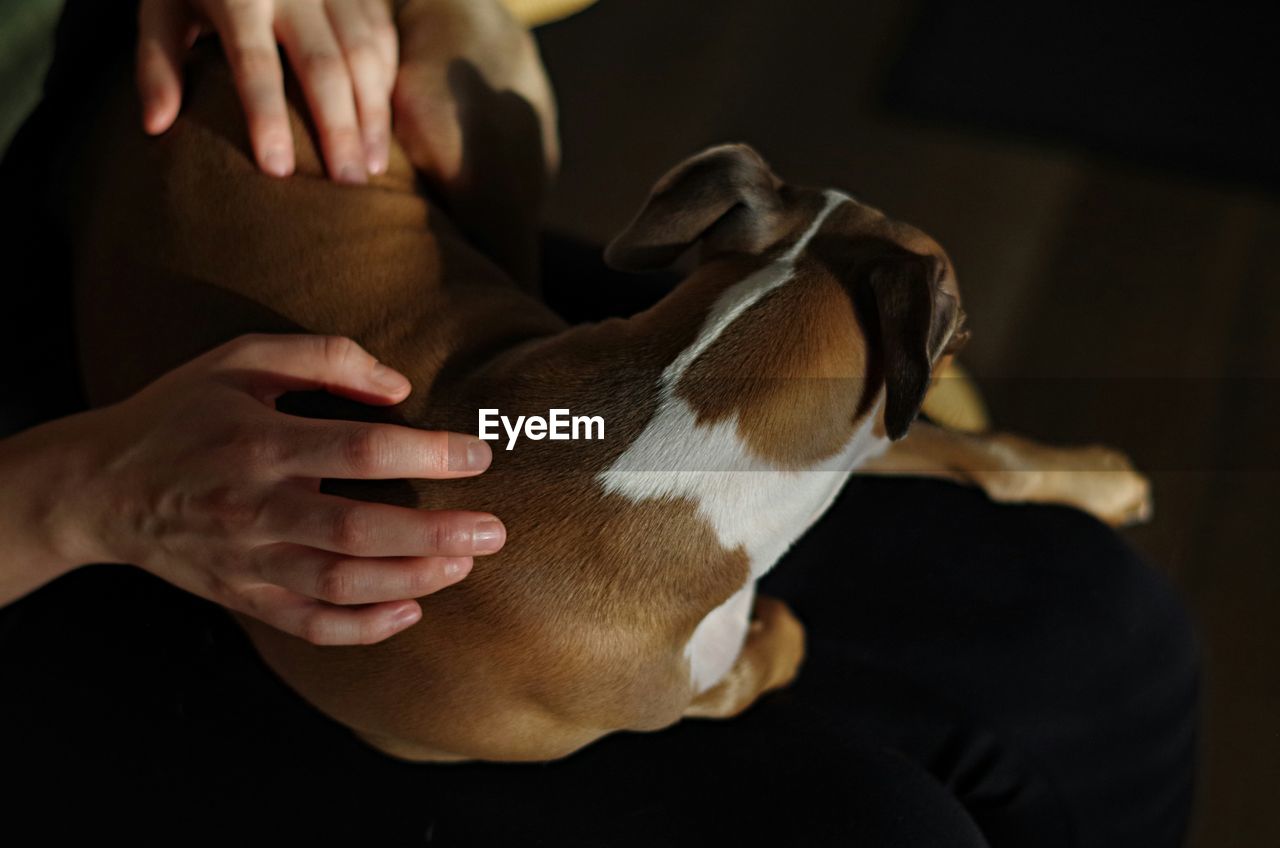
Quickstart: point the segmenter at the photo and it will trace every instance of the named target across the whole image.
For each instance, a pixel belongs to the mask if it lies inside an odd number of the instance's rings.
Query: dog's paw
[[[1065,468],[1056,472],[1064,478],[1059,485],[1075,504],[1112,526],[1122,526],[1145,522],[1152,517],[1154,509],[1150,481],[1146,476],[1137,471],[1128,457],[1116,450],[1099,446],[1077,449],[1074,459],[1077,468]]]
[[[1151,483],[1122,452],[1103,446],[1069,447],[1050,447],[1016,437],[1003,436],[995,446],[1000,454],[999,468],[982,473],[980,483],[991,498],[1004,502],[1056,503],[1076,507],[1113,526],[1124,526],[1148,521],[1153,514]]]
[[[805,654],[805,634],[803,626],[784,602],[765,595],[757,595],[750,628],[751,633],[763,635],[768,641],[770,648],[768,654],[769,668],[762,691],[767,691],[788,686],[797,675]]]

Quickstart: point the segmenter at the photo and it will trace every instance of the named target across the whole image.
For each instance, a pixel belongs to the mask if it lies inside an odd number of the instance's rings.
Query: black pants
[[[854,479],[830,512],[775,569],[763,590],[787,599],[808,627],[810,653],[798,682],[730,722],[689,721],[657,734],[616,734],[559,763],[410,766],[375,754],[299,699],[268,670],[224,612],[129,567],[83,569],[0,612],[0,764],[8,785],[0,799],[6,829],[31,824],[48,837],[149,834],[181,845],[225,840],[371,844],[461,846],[835,845],[948,848],[952,846],[1176,846],[1182,841],[1191,799],[1197,722],[1197,658],[1188,617],[1164,580],[1107,528],[1068,508],[994,505],[978,492],[939,481]],[[22,422],[75,407],[74,392],[55,390],[70,361],[65,289],[59,286],[60,235],[32,212],[51,160],[44,156],[66,132],[67,112],[47,109],[16,143],[3,172],[5,254],[15,267],[4,296],[12,322],[1,335],[14,355],[42,351],[6,381],[0,419]],[[604,280],[605,271],[553,242],[547,274],[550,299],[573,319],[638,308],[661,292],[664,283]],[[64,36],[58,65],[66,94],[92,70],[93,46],[127,44],[128,19],[120,33],[82,25],[91,39]]]
[[[765,589],[790,601],[808,628],[811,650],[798,682],[731,721],[688,721],[660,733],[610,736],[562,762],[534,765],[409,765],[383,758],[307,706],[264,667],[227,615],[126,566],[77,572],[0,613],[0,659],[6,695],[0,705],[0,747],[8,776],[20,780],[17,798],[6,789],[6,826],[29,815],[45,832],[254,835],[330,840],[342,835],[387,845],[697,846],[742,844],[892,846],[1173,846],[1181,843],[1190,799],[1196,715],[1195,650],[1186,617],[1165,583],[1108,529],[1067,508],[995,506],[977,492],[940,481],[855,479],[830,512],[777,567]]]

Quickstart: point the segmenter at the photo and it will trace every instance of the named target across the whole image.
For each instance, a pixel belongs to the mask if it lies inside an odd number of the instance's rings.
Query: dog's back
[[[143,139],[132,82],[122,74],[98,109],[98,121],[80,144],[81,185],[74,199],[81,334],[90,350],[131,351],[144,342],[152,349],[135,363],[85,361],[86,375],[95,403],[116,399],[216,343],[248,330],[344,333],[368,342],[419,386],[429,386],[449,359],[507,341],[484,336],[483,323],[469,320],[492,303],[484,295],[498,288],[504,307],[513,296],[513,281],[461,238],[446,216],[429,200],[401,149],[394,148],[388,173],[366,186],[339,186],[326,179],[311,132],[297,107],[290,110],[297,151],[298,175],[285,181],[265,177],[253,165],[240,106],[227,67],[210,43],[190,65],[184,111],[172,129],[157,140]],[[544,335],[562,324],[530,297],[522,326],[501,325],[504,334]],[[464,332],[470,344],[457,343]]]
[[[681,650],[701,616],[740,587],[747,567],[690,508],[648,507],[603,492],[593,476],[621,454],[629,431],[643,426],[654,397],[634,394],[632,385],[654,386],[667,353],[656,348],[643,322],[564,330],[562,322],[466,241],[424,191],[402,151],[394,148],[388,175],[360,188],[329,182],[298,109],[292,110],[300,174],[284,181],[260,174],[253,164],[235,90],[214,46],[192,63],[182,117],[158,140],[142,136],[131,80],[122,74],[80,150],[74,206],[78,325],[86,385],[95,404],[117,400],[205,350],[242,333],[300,331],[348,335],[412,379],[411,399],[387,412],[362,410],[329,398],[307,398],[297,409],[323,416],[367,415],[427,428],[474,432],[479,405],[530,413],[563,406],[605,413],[620,428],[608,441],[584,446],[544,442],[498,460],[481,478],[411,486],[405,482],[325,484],[338,493],[408,505],[497,511],[511,539],[502,553],[479,560],[467,581],[423,600],[423,621],[378,646],[320,648],[238,615],[266,661],[307,699],[389,753],[416,759],[480,758],[543,759],[563,755],[612,730],[662,727],[678,719],[692,693]],[[648,351],[631,359],[635,384],[620,377],[613,352]]]

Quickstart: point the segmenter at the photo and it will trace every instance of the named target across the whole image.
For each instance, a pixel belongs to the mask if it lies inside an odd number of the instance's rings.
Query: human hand
[[[488,445],[476,438],[389,425],[300,418],[276,411],[273,401],[286,391],[322,389],[362,402],[384,405],[401,401],[410,391],[409,382],[351,341],[341,337],[253,335],[230,342],[165,375],[129,399],[91,413],[87,474],[60,511],[71,517],[62,536],[70,562],[131,562],[171,583],[316,644],[362,644],[380,641],[418,621],[422,612],[415,599],[457,582],[470,571],[473,556],[496,552],[505,542],[505,529],[495,517],[479,512],[433,512],[351,500],[319,492],[320,479],[458,478],[482,473],[492,459]]]
[[[184,56],[201,31],[216,30],[227,56],[247,118],[250,138],[259,166],[268,173],[282,177],[294,172],[295,158],[277,41],[282,44],[303,90],[315,124],[327,169],[333,178],[348,183],[365,183],[369,174],[384,173],[389,162],[390,100],[398,63],[398,45],[388,0],[141,0],[136,77],[143,104],[143,124],[148,133],[161,134],[173,124],[181,105]]]

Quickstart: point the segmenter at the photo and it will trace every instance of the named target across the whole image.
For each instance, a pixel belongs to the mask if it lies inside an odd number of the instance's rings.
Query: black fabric
[[[925,0],[916,6],[916,20],[887,79],[882,100],[887,109],[902,115],[1078,146],[1185,173],[1239,182],[1251,188],[1280,189],[1280,112],[1271,106],[1272,81],[1280,77],[1280,57],[1271,43],[1279,17],[1273,4],[1246,2],[1103,3],[1060,0]]]
[[[85,403],[76,370],[76,349],[71,321],[32,325],[31,316],[69,314],[71,308],[70,249],[55,200],[61,193],[63,173],[58,167],[63,148],[78,137],[82,105],[94,102],[96,84],[104,77],[99,70],[132,50],[137,0],[70,0],[58,27],[55,60],[44,85],[45,97],[11,142],[0,162],[0,238],[5,266],[0,278],[0,354],[7,365],[0,374],[0,388],[6,397],[0,407],[0,435],[23,429],[41,420],[82,409]]]
[[[690,721],[656,734],[616,734],[559,763],[528,765],[409,765],[377,755],[298,698],[265,667],[225,612],[127,566],[83,568],[0,612],[0,761],[5,767],[4,817],[6,832],[98,839],[117,836],[182,844],[355,839],[361,844],[461,846],[822,845],[893,846],[1177,846],[1190,806],[1197,721],[1197,651],[1185,613],[1165,581],[1108,529],[1067,508],[995,506],[977,491],[934,481],[854,479],[829,513],[769,577],[764,590],[788,599],[809,629],[810,653],[798,682],[730,722]],[[31,228],[5,229],[6,255],[26,257],[4,284],[7,305],[41,287],[47,296],[24,299],[3,332],[15,351],[44,350],[60,364],[39,379],[6,382],[4,409],[24,410],[10,420],[62,413],[77,406],[61,255],[20,250]],[[576,320],[642,308],[668,283],[607,273],[592,252],[552,240],[546,253],[548,299]],[[7,209],[31,209],[67,119],[56,95],[26,130],[4,166]],[[68,76],[66,40],[54,76]],[[38,236],[56,244],[56,228]]]
[[[8,774],[21,779],[7,791],[7,826],[30,825],[52,835],[167,834],[184,839],[261,835],[330,840],[346,835],[384,844],[597,846],[775,844],[887,846],[1174,846],[1180,844],[1190,803],[1196,724],[1196,650],[1185,615],[1165,582],[1105,527],[1064,508],[996,506],[975,491],[939,481],[854,479],[833,508],[766,581],[765,590],[788,599],[809,630],[810,653],[798,682],[729,722],[689,721],[661,733],[614,735],[559,763],[529,765],[409,765],[378,756],[296,697],[262,664],[228,615],[127,566],[78,571],[0,613],[0,660],[7,694],[0,706],[0,746]]]

